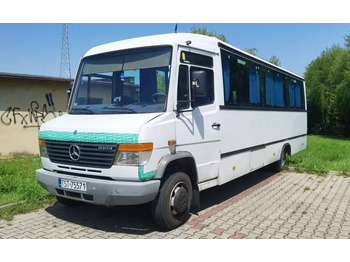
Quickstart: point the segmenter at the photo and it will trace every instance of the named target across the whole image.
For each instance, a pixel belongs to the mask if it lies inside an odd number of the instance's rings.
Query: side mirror
[[[199,98],[203,98],[208,97],[208,90],[210,90],[210,85],[211,81],[209,80],[210,76],[206,70],[196,69],[192,71],[191,72],[191,91],[190,89],[191,95],[191,100],[178,100],[178,102],[176,112],[176,116],[179,117],[180,112],[184,112],[193,111],[196,107],[196,99]],[[185,109],[189,107],[189,103],[191,103],[191,109]]]
[[[191,86],[194,91],[195,98],[196,97],[206,97],[207,95],[208,85],[207,76],[207,72],[203,70],[199,70],[197,71],[192,71],[191,74]]]

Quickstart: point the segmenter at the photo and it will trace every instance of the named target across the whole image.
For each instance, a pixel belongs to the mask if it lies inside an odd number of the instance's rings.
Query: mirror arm
[[[186,110],[181,110],[180,107],[180,103],[191,103],[195,101],[193,100],[179,100],[177,104],[176,111],[175,109],[176,115],[177,119],[178,118],[181,112],[189,112],[193,111],[194,108],[193,108]]]

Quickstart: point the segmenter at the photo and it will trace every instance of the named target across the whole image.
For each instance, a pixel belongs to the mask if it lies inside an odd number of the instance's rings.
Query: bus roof
[[[130,49],[144,47],[156,46],[169,45],[180,45],[185,46],[189,45],[190,47],[199,49],[207,51],[218,54],[221,48],[243,55],[244,57],[257,62],[264,64],[269,67],[286,73],[302,80],[304,80],[304,78],[281,67],[275,65],[256,56],[250,54],[216,38],[198,34],[186,33],[171,33],[169,34],[165,34],[149,36],[127,39],[101,45],[94,47],[87,52],[84,57],[121,50],[125,50]],[[189,40],[192,43],[187,44]]]

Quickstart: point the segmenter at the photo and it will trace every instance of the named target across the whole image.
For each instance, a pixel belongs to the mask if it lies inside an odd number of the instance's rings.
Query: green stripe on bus
[[[75,134],[72,132],[47,131],[46,131],[39,131],[39,139],[59,141],[77,142],[98,143],[138,143],[138,134],[122,133],[90,133],[80,132]]]
[[[145,173],[144,172],[144,166],[139,166],[138,170],[139,172],[139,179],[142,181],[150,180],[151,179],[155,176],[156,172],[155,170]]]

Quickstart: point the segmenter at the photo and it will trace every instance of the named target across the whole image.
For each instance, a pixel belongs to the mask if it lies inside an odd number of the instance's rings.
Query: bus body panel
[[[219,184],[223,184],[243,175],[268,165],[280,159],[281,151],[285,144],[291,145],[291,154],[294,154],[306,148],[306,135],[307,133],[306,126],[298,124],[306,122],[306,112],[273,111],[241,110],[229,110],[221,109],[221,138],[220,147],[221,151],[220,178]]]
[[[281,140],[288,139],[307,134],[306,126],[298,124],[301,123],[305,123],[307,117],[306,112],[293,112],[285,111],[281,112],[277,111],[235,110],[221,110],[221,141],[220,146],[222,155],[230,152],[264,145],[276,142]]]

